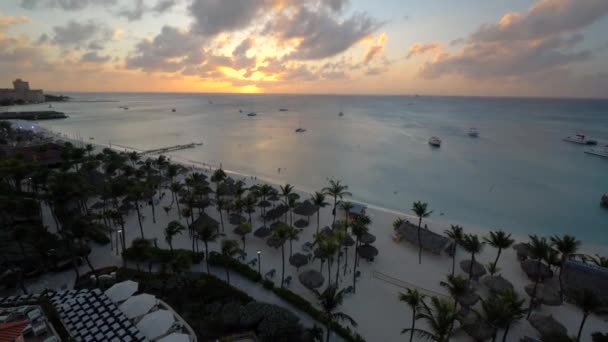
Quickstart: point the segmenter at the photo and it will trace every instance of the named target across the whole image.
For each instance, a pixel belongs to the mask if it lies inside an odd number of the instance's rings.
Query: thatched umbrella
[[[330,237],[333,236],[333,230],[328,226],[327,226],[322,229],[321,228],[320,234],[322,234]]]
[[[269,202],[270,201],[275,202],[280,200],[280,196],[279,198],[278,194],[274,194],[268,197]]]
[[[219,227],[220,223],[218,221],[211,217],[207,214],[203,212],[202,212],[196,220],[191,224],[191,228],[195,230],[201,229],[204,226]]]
[[[360,241],[365,244],[370,244],[375,242],[376,238],[375,236],[369,233],[366,233],[361,236]]]
[[[495,330],[493,327],[486,322],[480,319],[477,319],[470,323],[471,324],[466,324],[461,327],[463,331],[464,331],[476,341],[485,341],[490,339],[494,336]]]
[[[266,215],[266,219],[271,221],[279,219],[289,211],[289,207],[285,205],[281,204],[281,205],[267,211],[265,217]]]
[[[532,255],[531,246],[527,243],[519,243],[514,245],[513,244],[513,249],[515,249],[517,253],[518,258],[523,259],[530,258]]]
[[[266,240],[266,242],[269,247],[276,248],[280,247],[283,242],[279,239],[274,237],[275,236],[272,236]]]
[[[309,224],[308,220],[300,219],[294,222],[294,226],[298,228],[304,228],[308,226]]]
[[[476,278],[480,277],[486,274],[486,271],[484,266],[480,263],[476,261],[473,265],[472,271],[472,275],[475,279]],[[471,270],[471,260],[464,260],[460,262],[460,266],[463,271],[468,274]]]
[[[229,221],[230,224],[234,225],[238,225],[242,223],[247,221],[247,220],[244,216],[234,213],[232,214],[230,214]]]
[[[471,307],[473,306],[479,301],[480,297],[474,290],[470,289],[465,292],[464,294],[459,296],[456,298],[457,302],[461,304],[464,307]]]
[[[363,245],[358,247],[358,255],[368,260],[370,260],[374,258],[374,257],[378,255],[378,251],[374,246],[370,245]]]
[[[309,289],[313,289],[318,288],[322,286],[324,282],[324,278],[322,274],[319,272],[315,270],[309,270],[302,273],[298,277],[300,281],[305,287]]]
[[[511,282],[499,275],[495,276],[490,275],[482,278],[482,283],[491,291],[497,293],[509,290],[513,290],[513,286]]]
[[[342,240],[342,245],[346,247],[350,247],[354,246],[355,242],[355,241],[349,233],[343,241]]]
[[[272,205],[272,203],[270,201],[266,200],[262,200],[258,203],[258,207],[267,208],[267,207],[271,207]]]
[[[308,263],[309,257],[306,255],[299,253],[294,253],[289,259],[290,264],[298,269],[298,272],[300,267],[304,266]]]
[[[548,266],[541,262],[539,268],[539,263],[535,260],[528,259],[521,262],[521,266],[523,270],[526,274],[531,280],[535,280],[540,277],[542,281],[543,280],[553,277],[553,273]]]
[[[276,230],[277,229],[284,224],[284,223],[280,221],[275,221],[277,222],[273,222],[270,226],[271,231],[272,230]]]
[[[559,292],[559,289],[549,286],[542,284],[538,284],[535,300],[545,305],[554,306],[558,306],[562,304],[561,299]],[[525,286],[525,291],[528,295],[532,297],[534,289],[534,284],[530,284]]]
[[[313,215],[314,214],[319,210],[318,206],[312,204],[309,200],[305,200],[305,201],[298,205],[293,211],[295,214],[308,217]]]
[[[566,327],[562,324],[553,318],[553,316],[551,315],[544,316],[539,314],[533,314],[529,319],[530,324],[542,335],[552,335],[556,334],[563,335],[567,335],[568,332]]]
[[[269,228],[264,226],[259,228],[254,232],[254,236],[264,239],[272,234],[272,230]]]

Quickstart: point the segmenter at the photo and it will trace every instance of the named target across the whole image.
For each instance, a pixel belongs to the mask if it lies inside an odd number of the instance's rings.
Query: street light
[[[117,236],[120,242],[121,247],[123,250],[124,252],[124,244],[122,238],[122,230],[117,230],[118,235]],[[118,244],[119,242],[117,242],[116,254],[117,256],[119,255],[118,250]]]
[[[261,251],[259,250],[257,251],[258,263],[258,272],[261,278]]]

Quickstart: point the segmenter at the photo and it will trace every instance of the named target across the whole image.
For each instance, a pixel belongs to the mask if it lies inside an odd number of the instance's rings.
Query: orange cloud
[[[377,44],[373,44],[369,46],[366,50],[364,54],[363,61],[366,65],[370,62],[376,57],[382,54],[386,42],[388,38],[387,33],[383,33],[379,35],[378,39]]]
[[[421,43],[415,43],[410,46],[409,51],[407,57],[408,59],[414,56],[419,55],[423,55],[428,53],[432,53],[436,55],[440,54],[441,52],[441,44],[437,43],[429,43],[425,44]]]

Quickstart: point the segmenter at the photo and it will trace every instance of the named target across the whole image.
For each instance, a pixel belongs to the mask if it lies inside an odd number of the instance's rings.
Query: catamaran
[[[586,151],[585,152],[585,153],[599,156],[608,158],[608,145],[606,145],[603,150],[599,149],[590,149]]]

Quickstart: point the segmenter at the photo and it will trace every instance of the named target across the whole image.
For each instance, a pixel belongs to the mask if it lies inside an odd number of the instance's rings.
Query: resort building
[[[13,83],[13,89],[8,88],[0,89],[0,101],[9,101],[13,102],[18,101],[28,103],[40,103],[45,102],[45,98],[43,90],[30,89],[29,82],[25,81],[21,79],[16,79]]]

